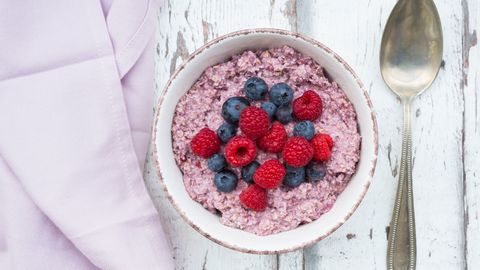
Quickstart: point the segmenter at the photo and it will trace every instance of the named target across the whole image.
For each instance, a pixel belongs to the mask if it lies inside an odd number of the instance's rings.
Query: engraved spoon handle
[[[415,224],[413,196],[412,179],[412,154],[411,131],[411,102],[409,98],[402,99],[404,112],[402,150],[400,171],[396,198],[390,225],[390,231],[388,240],[387,265],[387,270],[414,270],[416,266],[416,247]]]

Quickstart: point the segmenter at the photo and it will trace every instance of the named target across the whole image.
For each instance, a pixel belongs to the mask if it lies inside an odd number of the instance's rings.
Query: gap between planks
[[[480,252],[478,251],[480,247],[480,222],[478,215],[480,204],[479,189],[479,180],[476,174],[480,173],[478,166],[480,158],[480,145],[477,140],[480,136],[480,131],[476,128],[480,123],[477,112],[478,108],[477,93],[479,89],[477,84],[479,63],[478,59],[480,50],[477,46],[477,36],[476,31],[480,24],[480,7],[475,0],[461,0],[463,14],[462,53],[462,73],[461,86],[464,100],[463,115],[462,144],[463,177],[464,219],[464,248],[463,246],[465,264],[464,265],[465,270],[480,268]],[[471,62],[470,59],[477,60]]]

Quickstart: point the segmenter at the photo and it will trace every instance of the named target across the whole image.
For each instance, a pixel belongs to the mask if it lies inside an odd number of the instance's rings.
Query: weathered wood
[[[156,101],[164,85],[177,66],[183,62],[189,54],[209,40],[226,33],[247,28],[266,27],[271,27],[295,30],[296,25],[295,6],[295,0],[247,1],[224,1],[220,0],[200,1],[175,1],[171,0],[164,2],[158,16],[156,68],[156,86],[155,99]],[[163,192],[156,183],[158,179],[149,157],[146,167],[145,175],[146,181],[158,209],[164,221],[165,227],[173,246],[177,269],[277,269],[278,260],[284,265],[291,265],[303,257],[301,251],[290,255],[269,256],[244,254],[224,248],[208,240],[189,227],[178,215],[164,196]],[[285,267],[279,266],[283,269],[294,269]]]
[[[463,143],[464,165],[465,211],[465,236],[466,240],[465,251],[466,269],[480,269],[480,165],[480,89],[480,48],[477,44],[477,30],[480,29],[480,4],[475,0],[464,1],[462,3],[464,15],[463,42],[462,40],[463,59],[462,57],[464,71],[462,81],[461,79],[465,102]]]
[[[303,250],[299,250],[297,251],[278,255],[277,264],[277,269],[280,270],[296,270],[296,269],[300,270],[304,268],[304,265]]]
[[[379,157],[374,181],[364,201],[348,222],[328,238],[306,250],[275,256],[263,256],[238,253],[216,245],[195,232],[178,216],[156,183],[158,180],[149,157],[145,172],[145,178],[173,245],[177,269],[385,269],[387,235],[396,186],[401,143],[401,109],[399,100],[388,90],[381,78],[378,62],[379,47],[384,24],[396,1],[346,0],[329,1],[319,0],[285,0],[241,1],[227,0],[181,1],[165,0],[158,17],[156,68],[156,100],[171,73],[194,50],[206,42],[222,34],[241,29],[259,27],[272,27],[299,31],[321,41],[345,58],[359,75],[369,92],[377,114],[379,130]],[[417,223],[418,269],[480,269],[480,139],[479,86],[480,50],[476,43],[476,31],[480,26],[480,5],[477,0],[436,0],[444,29],[444,64],[434,85],[414,103],[413,143],[414,165],[413,173]]]
[[[299,1],[298,14],[302,14],[297,23],[298,30],[312,36],[325,43],[345,58],[359,74],[369,91],[377,113],[380,139],[379,160],[374,181],[363,203],[349,221],[328,239],[305,251],[305,259],[306,269],[385,269],[386,243],[386,228],[389,224],[396,186],[401,143],[401,117],[402,113],[400,103],[382,81],[378,62],[380,43],[384,24],[396,1],[345,0],[331,1],[306,1]],[[444,58],[446,63],[434,85],[414,103],[413,145],[414,161],[413,175],[417,223],[418,261],[418,269],[459,269],[463,267],[463,201],[462,160],[461,145],[463,102],[460,80],[462,71],[461,52],[462,7],[446,0],[436,2],[444,25],[445,48]]]

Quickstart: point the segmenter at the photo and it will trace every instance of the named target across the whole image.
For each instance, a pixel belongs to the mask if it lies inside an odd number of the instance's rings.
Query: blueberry
[[[268,102],[268,101],[261,104],[261,108],[265,111],[266,111],[270,118],[272,119],[275,114],[276,110],[277,110],[277,106],[271,102]]]
[[[305,168],[303,167],[298,168],[287,166],[286,167],[286,175],[283,180],[283,184],[289,187],[296,187],[303,183],[305,180]]]
[[[307,120],[308,121],[302,121],[295,124],[293,131],[294,136],[301,136],[307,139],[307,140],[311,140],[313,137],[315,132],[313,123],[312,122]]]
[[[279,107],[276,111],[275,114],[276,119],[282,123],[282,124],[286,124],[293,120],[292,113],[292,107],[289,105]]]
[[[218,191],[223,192],[229,192],[234,191],[236,187],[238,182],[238,179],[235,173],[230,170],[225,169],[220,172],[217,173],[214,178],[214,183],[217,188]]]
[[[222,142],[224,143],[228,142],[231,138],[235,136],[237,132],[237,128],[235,125],[225,122],[227,123],[223,123],[217,130],[217,135]]]
[[[307,165],[306,169],[307,179],[312,182],[317,182],[321,180],[325,177],[326,173],[326,168],[325,163],[312,161]]]
[[[223,118],[228,122],[233,124],[237,123],[240,117],[240,114],[243,110],[244,109],[250,105],[250,103],[246,98],[242,97],[233,97],[226,100],[222,107],[221,113]]]
[[[242,166],[241,173],[242,179],[247,183],[252,184],[253,182],[253,175],[260,165],[259,162],[255,161],[253,161],[253,162],[243,167]]]
[[[209,158],[207,162],[208,162],[208,168],[213,171],[216,172],[218,172],[225,168],[227,165],[226,160],[224,156],[220,154],[215,154]]]
[[[274,103],[275,105],[280,106],[289,104],[292,101],[293,97],[293,92],[291,88],[285,83],[278,83],[274,85],[273,85],[269,93],[270,101]]]
[[[245,82],[244,86],[244,90],[247,97],[253,100],[261,100],[265,98],[265,96],[268,92],[268,87],[266,83],[263,79],[256,77],[251,77]]]

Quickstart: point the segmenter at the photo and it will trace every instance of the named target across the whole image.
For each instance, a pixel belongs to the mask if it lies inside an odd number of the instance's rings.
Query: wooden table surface
[[[158,186],[158,178],[149,159],[145,172],[146,180],[173,246],[177,269],[293,269],[385,269],[387,236],[396,187],[401,144],[401,127],[402,113],[400,101],[389,91],[382,80],[378,64],[381,36],[387,18],[396,1],[391,0],[225,0],[165,0],[158,14],[156,61],[156,99],[175,69],[189,54],[209,40],[235,30],[260,27],[271,27],[297,31],[319,40],[341,55],[354,69],[365,84],[374,105],[379,127],[379,158],[373,182],[363,202],[351,218],[331,236],[317,244],[299,251],[280,255],[254,255],[235,252],[211,242],[190,228],[175,211]],[[418,257],[417,269],[480,269],[480,101],[480,51],[477,41],[476,29],[480,28],[480,4],[478,0],[436,0],[444,30],[444,62],[437,79],[431,88],[414,102],[413,145],[413,171],[417,233]]]

